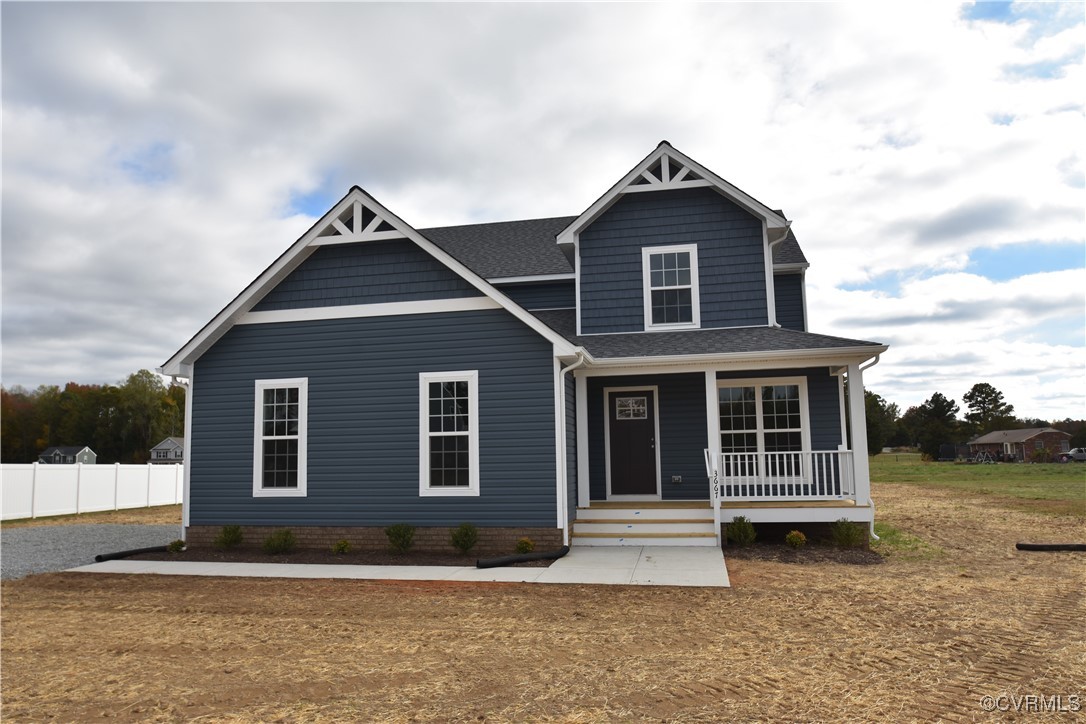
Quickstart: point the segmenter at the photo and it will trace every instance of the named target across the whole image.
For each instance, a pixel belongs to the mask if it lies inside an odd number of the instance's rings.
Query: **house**
[[[96,453],[87,446],[54,446],[46,449],[38,455],[38,462],[44,464],[96,464]]]
[[[1032,461],[1038,454],[1046,460],[1051,460],[1054,453],[1070,451],[1071,434],[1054,428],[1046,427],[1015,430],[1004,430],[991,432],[970,441],[968,445],[970,454],[974,456],[986,453],[994,459],[1004,461]]]
[[[185,438],[172,436],[166,438],[150,449],[150,457],[148,462],[152,464],[179,464],[184,462],[184,446]]]
[[[384,526],[402,521],[416,526],[418,547],[446,547],[449,528],[467,520],[480,528],[480,550],[510,551],[518,537],[529,536],[537,545],[720,544],[721,523],[741,514],[758,523],[825,523],[844,518],[867,525],[873,521],[864,418],[863,374],[887,347],[808,331],[804,275],[809,264],[783,212],[765,205],[663,141],[580,215],[418,230],[356,186],[159,369],[188,382],[183,519],[189,543],[206,544],[227,524],[243,525],[254,542],[276,528],[290,527],[303,544],[318,546],[346,537],[358,545],[385,546]]]

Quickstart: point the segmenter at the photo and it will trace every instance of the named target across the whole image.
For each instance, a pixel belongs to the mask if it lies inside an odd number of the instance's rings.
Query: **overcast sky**
[[[811,331],[889,343],[892,348],[866,377],[868,387],[906,409],[938,391],[957,401],[977,381],[994,383],[1021,414],[1049,419],[1086,416],[1086,229],[1083,4],[694,5],[66,4],[3,4],[2,379],[4,386],[116,382],[135,370],[159,366],[355,183],[415,227],[578,214],[663,139],[772,207],[784,209],[809,259],[808,302]]]

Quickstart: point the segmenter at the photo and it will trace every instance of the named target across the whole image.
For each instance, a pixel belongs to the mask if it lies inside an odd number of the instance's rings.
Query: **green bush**
[[[185,545],[185,541],[179,539],[170,542],[167,546],[167,551],[170,553],[180,553],[184,549]]]
[[[351,545],[349,541],[345,539],[342,539],[333,544],[332,548],[332,552],[337,555],[341,555],[349,553],[351,549]]]
[[[451,534],[451,544],[463,554],[467,554],[476,544],[478,539],[478,530],[476,526],[470,523],[465,522],[453,530]]]
[[[296,540],[294,535],[290,529],[282,529],[271,534],[263,541],[263,550],[269,554],[277,554],[288,553],[294,550],[296,546]]]
[[[804,533],[798,530],[793,530],[786,535],[785,539],[785,543],[791,547],[797,549],[802,547],[807,544],[807,539]]]
[[[403,523],[399,523],[386,528],[385,533],[389,540],[390,546],[393,551],[401,553],[407,552],[413,546],[413,538],[415,531],[415,527],[409,524]]]
[[[535,548],[534,542],[529,537],[522,537],[517,542],[515,548],[515,552],[522,555],[533,552]]]
[[[752,524],[745,516],[735,516],[727,526],[727,536],[729,540],[740,546],[745,546],[750,545],[755,541],[756,533]]]
[[[213,541],[213,547],[221,549],[227,549],[239,546],[243,540],[242,530],[240,525],[228,525],[223,527],[219,535]]]
[[[841,518],[830,525],[832,539],[835,545],[844,548],[851,548],[862,547],[868,540],[867,529],[861,524],[854,523],[845,518]]]

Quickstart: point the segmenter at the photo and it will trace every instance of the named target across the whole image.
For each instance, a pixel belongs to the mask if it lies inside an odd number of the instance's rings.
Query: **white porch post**
[[[855,478],[855,492],[857,503],[863,505],[870,501],[870,473],[866,432],[866,421],[862,375],[859,363],[848,363],[848,390],[851,437]]]
[[[707,446],[714,466],[721,466],[721,448],[719,406],[719,396],[717,385],[716,371],[708,368],[705,372],[705,384],[707,427],[708,435]],[[710,477],[709,484],[709,496],[710,502],[713,507],[713,516],[717,545],[721,546],[721,518],[720,501],[714,491],[715,482]]]
[[[587,378],[578,371],[574,371],[575,381],[576,410],[577,462],[577,479],[578,507],[585,508],[590,507],[590,491],[589,466]]]

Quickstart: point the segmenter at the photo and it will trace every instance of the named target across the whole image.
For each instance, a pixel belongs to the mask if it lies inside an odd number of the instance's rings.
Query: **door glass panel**
[[[647,419],[647,397],[615,397],[615,420],[642,420]]]

